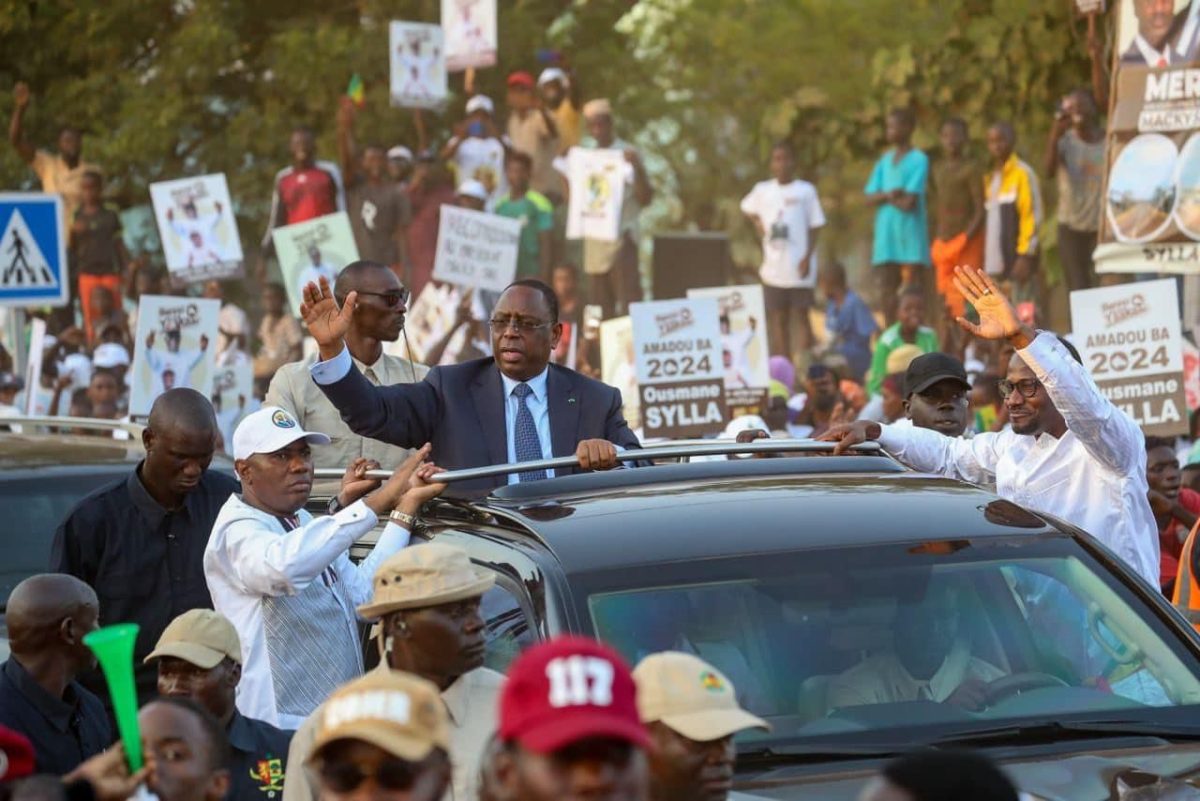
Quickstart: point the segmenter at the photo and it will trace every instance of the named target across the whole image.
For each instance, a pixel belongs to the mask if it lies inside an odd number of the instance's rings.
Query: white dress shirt
[[[369,556],[356,567],[346,553],[356,539],[370,530],[378,523],[376,515],[361,499],[333,515],[314,519],[305,509],[297,512],[300,526],[288,532],[273,514],[248,505],[236,493],[225,503],[215,523],[203,559],[204,572],[215,609],[227,617],[238,631],[242,646],[243,672],[237,690],[237,707],[243,715],[286,729],[295,729],[303,720],[305,715],[282,715],[277,712],[276,695],[269,658],[263,608],[270,597],[298,594],[330,568],[336,572],[354,606],[365,603],[371,598],[373,573],[381,562],[408,544],[409,531],[390,522]],[[351,623],[358,618],[353,608],[343,610]]]
[[[949,438],[936,432],[915,427],[883,426],[879,443],[897,458],[914,468],[980,484],[995,480],[997,494],[1030,509],[1055,515],[1085,530],[1108,547],[1154,587],[1159,585],[1159,544],[1156,524],[1147,499],[1146,458],[1142,433],[1134,421],[1103,396],[1083,366],[1074,360],[1053,334],[1040,333],[1028,347],[1016,352],[1035,374],[1069,428],[1060,440],[1044,433],[1036,437],[1006,431],[980,433],[971,439]]]

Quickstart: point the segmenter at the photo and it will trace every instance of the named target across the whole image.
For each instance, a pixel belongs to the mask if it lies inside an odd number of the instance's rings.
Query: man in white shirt
[[[1007,340],[1017,349],[1001,387],[1011,422],[1011,430],[982,433],[969,440],[946,437],[936,432],[863,421],[831,428],[820,439],[838,441],[837,454],[854,444],[873,438],[897,458],[917,469],[982,484],[995,480],[997,494],[1030,509],[1053,514],[1085,530],[1116,553],[1133,570],[1157,588],[1159,572],[1159,544],[1156,524],[1147,499],[1146,460],[1142,434],[1136,422],[1103,396],[1070,347],[1048,332],[1037,332],[1019,321],[1012,306],[986,274],[958,267],[954,281],[981,316],[978,325],[957,318],[966,331],[984,339]]]
[[[157,351],[153,349],[156,336],[153,330],[147,335],[145,355],[147,364],[157,379],[156,390],[160,393],[173,388],[190,388],[192,384],[192,372],[201,362],[209,344],[207,335],[201,334],[199,338],[199,350],[181,350],[181,333],[177,328],[165,332],[166,351]]]
[[[308,283],[314,283],[319,281],[321,277],[325,277],[332,285],[336,280],[338,272],[332,265],[324,261],[323,256],[317,244],[311,242],[306,250],[310,260],[310,264],[305,266],[297,277],[297,297],[302,297],[303,289]]]
[[[305,432],[288,412],[270,405],[246,417],[233,434],[233,454],[243,493],[229,497],[218,516],[204,554],[204,574],[216,609],[234,623],[245,647],[243,676],[236,696],[241,713],[286,729],[295,729],[336,687],[361,675],[363,667],[355,607],[370,598],[372,574],[382,561],[405,546],[420,506],[440,493],[445,485],[428,483],[438,468],[423,463],[430,446],[417,450],[377,491],[369,493],[379,482],[362,478],[370,462],[357,459],[343,478],[339,513],[315,519],[303,508],[311,491],[314,470],[310,446],[329,444],[328,435]],[[356,568],[346,553],[357,538],[374,528],[380,515],[390,513],[390,520],[372,553]]]
[[[816,249],[818,231],[826,222],[817,192],[812,184],[797,178],[794,150],[789,142],[779,142],[773,147],[770,164],[772,179],[758,183],[741,202],[741,210],[751,220],[762,242],[763,256],[760,274],[764,287],[764,295],[772,352],[791,357],[791,319],[793,308],[798,315],[798,338],[801,351],[810,349],[813,338],[809,312],[812,305],[818,272]]]

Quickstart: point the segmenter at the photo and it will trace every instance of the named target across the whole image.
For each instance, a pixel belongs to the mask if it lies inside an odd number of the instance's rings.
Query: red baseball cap
[[[33,748],[28,738],[22,734],[6,727],[0,725],[0,781],[7,782],[33,775],[35,771],[35,764]]]
[[[520,86],[532,89],[535,85],[535,81],[533,77],[529,72],[523,71],[517,71],[510,74],[507,79],[507,87],[516,87]]]
[[[629,666],[614,650],[590,638],[574,636],[562,636],[537,645],[522,654],[511,666],[500,700],[499,736],[506,741],[516,740],[523,748],[539,753],[551,753],[586,738],[609,737],[623,740],[643,749],[651,748],[647,732],[638,715],[635,684]]]

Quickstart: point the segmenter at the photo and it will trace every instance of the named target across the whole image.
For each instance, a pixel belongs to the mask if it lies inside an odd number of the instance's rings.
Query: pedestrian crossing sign
[[[56,194],[34,193],[0,193],[0,306],[66,306],[69,295],[66,249],[66,233],[63,229],[62,197]]]

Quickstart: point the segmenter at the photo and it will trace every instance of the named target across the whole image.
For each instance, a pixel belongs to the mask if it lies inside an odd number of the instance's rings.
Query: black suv
[[[740,736],[737,790],[762,798],[854,799],[879,761],[922,744],[985,747],[1002,760],[1026,793],[1044,799],[1116,798],[1114,788],[1160,782],[1167,790],[1200,774],[1200,680],[1200,637],[1165,600],[1092,537],[1050,516],[1031,513],[976,486],[910,472],[881,452],[665,464],[509,485],[479,497],[444,497],[427,507],[418,537],[458,545],[498,580],[482,601],[489,637],[487,664],[500,670],[533,641],[567,631],[597,636],[616,646],[631,663],[660,650],[691,651],[730,677],[744,705],[771,722],[773,731]],[[983,703],[965,704],[954,692],[967,678],[986,683]]]

